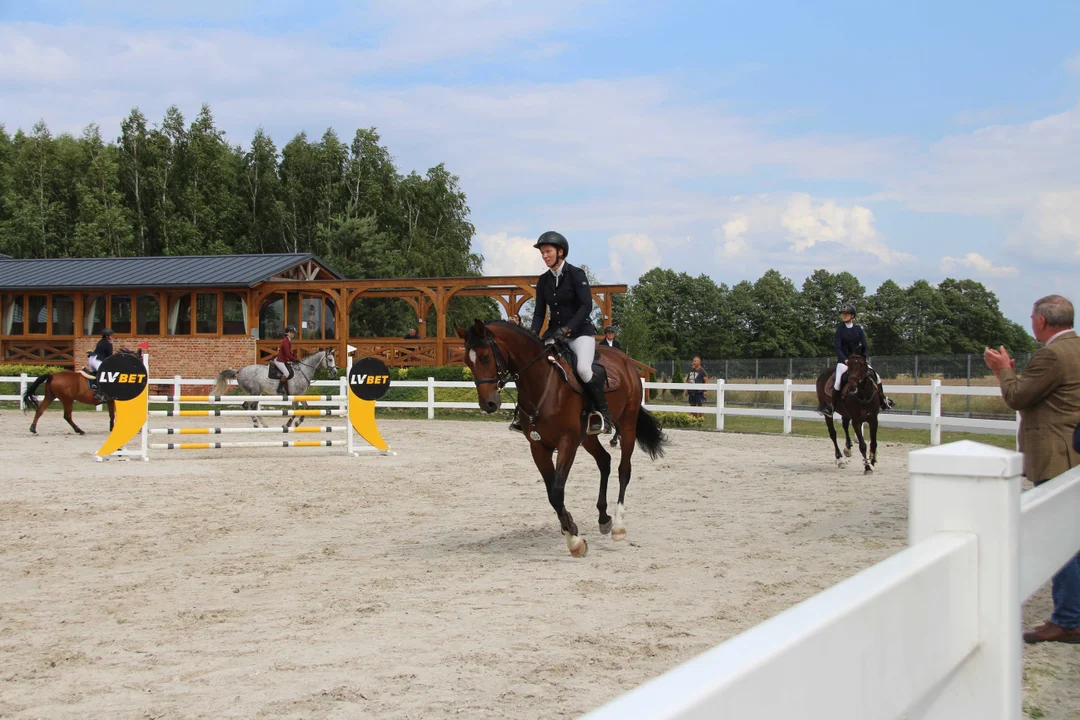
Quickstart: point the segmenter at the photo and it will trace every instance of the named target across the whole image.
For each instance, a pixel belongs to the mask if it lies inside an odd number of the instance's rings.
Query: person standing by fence
[[[696,355],[692,360],[692,367],[688,372],[684,382],[698,384],[704,384],[708,382],[707,371],[703,368],[701,358]],[[687,391],[688,401],[691,406],[699,407],[704,405],[706,395],[704,391],[692,390]],[[691,413],[691,417],[701,417],[701,413]]]
[[[1074,436],[1080,415],[1080,339],[1073,330],[1074,308],[1070,301],[1060,295],[1049,295],[1035,302],[1031,316],[1033,336],[1045,346],[1034,354],[1021,376],[1017,375],[1014,361],[1003,346],[998,350],[985,349],[984,360],[999,379],[1002,397],[1010,408],[1020,413],[1019,449],[1023,454],[1025,476],[1037,486],[1080,464],[1080,449],[1074,445]],[[1069,560],[1052,579],[1053,612],[1049,620],[1023,635],[1024,641],[1029,643],[1046,642],[1080,643],[1080,553]]]

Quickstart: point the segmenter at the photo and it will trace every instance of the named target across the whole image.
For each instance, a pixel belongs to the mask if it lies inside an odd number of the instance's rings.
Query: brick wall
[[[170,378],[178,374],[185,378],[215,378],[219,372],[225,369],[236,369],[256,362],[256,340],[248,336],[208,337],[176,336],[171,337],[114,337],[114,348],[124,347],[134,350],[139,343],[149,342],[150,373],[153,378]],[[87,354],[96,346],[98,338],[77,338],[75,342],[75,367],[84,367]],[[185,386],[183,392],[187,394],[205,394],[211,387]],[[171,394],[171,385],[168,390]]]

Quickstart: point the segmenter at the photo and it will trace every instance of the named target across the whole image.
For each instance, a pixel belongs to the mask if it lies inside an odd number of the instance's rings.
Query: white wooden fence
[[[909,548],[625,694],[586,716],[587,720],[742,718],[822,720],[893,720],[906,713],[909,720],[1019,720],[1022,715],[1020,606],[1080,549],[1080,467],[1021,495],[1021,454],[968,441],[910,452]]]
[[[791,433],[793,419],[819,420],[821,415],[813,411],[793,409],[793,393],[815,393],[815,386],[785,380],[783,384],[727,383],[719,381],[705,385],[700,384],[644,382],[644,388],[668,391],[694,390],[715,392],[715,403],[698,407],[646,403],[645,408],[656,411],[709,414],[717,416],[716,428],[723,431],[725,416],[743,416],[782,419],[783,433]],[[1018,419],[1001,420],[943,416],[941,409],[941,399],[944,395],[1001,397],[997,387],[963,386],[945,386],[937,379],[929,385],[887,385],[889,395],[930,395],[930,411],[928,415],[913,415],[903,411],[883,413],[880,417],[880,425],[892,427],[923,428],[930,430],[930,444],[940,445],[942,428],[1006,434],[1016,434]],[[461,402],[435,401],[435,391],[439,388],[459,388],[476,389],[472,381],[437,381],[430,377],[425,381],[392,381],[392,387],[427,388],[427,399],[419,401],[380,401],[380,407],[426,409],[429,420],[434,418],[436,409],[449,408],[479,410],[475,401]],[[726,404],[727,392],[778,392],[783,394],[782,409],[733,407]],[[149,383],[157,385],[172,385],[177,395],[184,386],[215,384],[213,379],[175,378],[151,379]],[[0,382],[19,383],[20,395],[0,395],[1,401],[21,402],[21,395],[34,378],[24,375],[0,377]],[[316,381],[313,385],[319,387],[338,387],[338,381]],[[507,387],[513,389],[515,384],[511,383]]]

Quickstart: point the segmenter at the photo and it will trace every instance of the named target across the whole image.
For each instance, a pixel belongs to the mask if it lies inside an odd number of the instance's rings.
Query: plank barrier
[[[179,393],[149,396],[145,379],[149,377],[149,354],[143,356],[140,369],[144,380],[140,394],[124,406],[117,400],[117,424],[127,427],[126,437],[119,437],[115,430],[95,457],[100,462],[106,457],[150,459],[149,450],[199,450],[245,448],[295,448],[342,447],[353,458],[367,451],[385,455],[395,455],[376,428],[374,417],[374,401],[389,388],[389,375],[382,363],[372,357],[356,362],[346,377],[341,377],[338,394],[258,395],[184,395]],[[347,417],[349,424],[308,427],[149,427],[151,418],[168,417]],[[235,435],[252,433],[303,434],[345,433],[345,439],[309,440],[190,442],[148,442],[151,435]],[[338,407],[255,409],[181,409],[181,404],[234,404],[255,402],[311,402],[336,403]],[[149,402],[173,403],[173,410],[149,410]],[[138,448],[130,449],[122,447],[135,437],[138,432]],[[367,447],[356,443],[357,434],[367,442]],[[121,409],[125,411],[124,423],[120,422]]]

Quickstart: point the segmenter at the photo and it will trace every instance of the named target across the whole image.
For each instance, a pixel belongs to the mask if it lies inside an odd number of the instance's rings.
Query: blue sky
[[[376,126],[404,172],[444,162],[462,179],[477,230],[475,243],[491,273],[539,273],[543,268],[530,242],[547,228],[561,231],[572,241],[572,259],[590,266],[603,281],[632,282],[650,266],[671,267],[731,284],[777,267],[798,283],[817,267],[852,271],[872,290],[887,277],[905,285],[919,278],[973,277],[996,291],[1008,316],[1026,325],[1031,300],[1052,290],[1080,300],[1074,280],[1080,262],[1080,2],[971,2],[882,4],[846,2],[497,2],[485,0],[305,3],[192,0],[182,5],[131,1],[0,2],[0,119],[10,131],[44,119],[54,131],[76,131],[95,121],[111,136],[133,105],[156,119],[174,102],[190,117],[205,100],[233,143],[244,143],[261,124],[280,146],[301,129],[316,137],[332,125],[346,139],[359,127]]]

